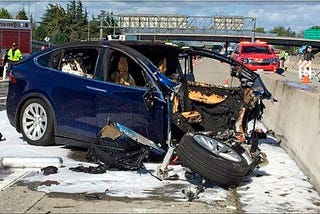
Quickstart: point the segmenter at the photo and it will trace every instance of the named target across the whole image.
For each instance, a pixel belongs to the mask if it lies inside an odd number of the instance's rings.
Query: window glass
[[[52,53],[50,51],[50,53],[40,56],[37,60],[37,62],[41,65],[45,67],[51,67],[50,64],[51,57]]]
[[[96,66],[96,64],[98,57],[98,50],[96,49],[90,48],[86,48],[84,49],[70,49],[65,50],[62,56],[62,58],[59,69],[60,70],[67,73],[80,76],[89,78],[93,78]]]
[[[134,60],[129,56],[119,51],[115,50],[109,50],[105,55],[105,59],[104,61],[106,65],[104,67],[104,80],[118,84],[120,84],[130,86],[138,86],[142,87],[146,86],[146,77],[143,68]]]

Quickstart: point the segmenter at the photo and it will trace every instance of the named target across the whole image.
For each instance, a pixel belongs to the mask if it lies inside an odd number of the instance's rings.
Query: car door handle
[[[94,87],[90,86],[86,86],[87,89],[96,91],[101,92],[107,93],[107,90]]]

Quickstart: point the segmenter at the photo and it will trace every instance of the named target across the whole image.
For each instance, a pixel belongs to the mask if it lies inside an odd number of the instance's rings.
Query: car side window
[[[82,48],[80,49],[66,49],[62,54],[61,61],[58,70],[71,74],[88,78],[93,78],[96,66],[96,64],[98,57],[98,50],[93,48]]]
[[[40,56],[36,59],[38,64],[40,65],[49,68],[58,69],[58,65],[60,60],[60,51],[55,51],[46,53],[45,54]]]
[[[109,50],[105,55],[104,64],[105,62],[104,71],[104,81],[106,81],[129,86],[138,87],[136,86],[142,87],[146,86],[147,81],[147,77],[146,77],[143,69],[134,59],[119,51],[115,50]]]

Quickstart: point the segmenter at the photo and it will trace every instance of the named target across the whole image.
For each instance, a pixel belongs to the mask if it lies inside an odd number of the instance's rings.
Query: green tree
[[[35,35],[38,39],[38,37],[43,37],[42,40],[44,35],[45,34],[51,38],[51,43],[58,43],[72,41],[78,41],[83,40],[87,38],[87,28],[88,30],[87,12],[82,5],[81,1],[73,1],[68,2],[66,10],[58,4],[49,4],[44,14],[40,23],[40,28],[35,30]]]
[[[5,19],[12,19],[13,18],[10,13],[9,13],[7,9],[3,8],[0,8],[0,18]]]
[[[44,25],[35,26],[37,25],[33,24],[33,25],[33,39],[39,41],[44,41],[44,39],[47,35],[47,33],[45,29]]]
[[[59,43],[63,42],[68,39],[64,38],[66,37],[65,30],[67,28],[68,24],[66,21],[66,13],[65,11],[60,5],[56,4],[49,4],[44,14],[40,23],[47,35],[51,38],[51,42],[54,43]]]
[[[320,29],[320,26],[316,25],[317,26],[313,26],[309,29]]]
[[[24,9],[24,8],[21,10],[20,10],[15,18],[21,20],[28,20],[27,14],[26,13]]]
[[[77,2],[73,0],[67,5],[66,16],[66,21],[68,24],[65,32],[69,35],[69,40],[72,41],[78,41],[86,38],[87,34],[87,27],[88,23],[87,18],[87,14],[86,10],[84,11],[81,1],[77,1]]]
[[[264,27],[257,27],[256,29],[256,33],[265,33],[265,31]]]
[[[282,26],[277,26],[279,27],[275,27],[269,32],[276,34],[277,36],[288,37],[296,37],[296,33],[293,31],[292,31],[290,27],[286,29]]]
[[[100,29],[99,25],[100,25],[99,19],[94,17],[95,16],[92,16],[92,20],[90,20],[88,25],[89,29],[89,37],[92,38],[99,38]]]

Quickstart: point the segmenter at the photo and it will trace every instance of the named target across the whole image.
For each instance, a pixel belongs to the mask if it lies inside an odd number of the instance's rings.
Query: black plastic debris
[[[50,166],[42,168],[41,169],[42,174],[46,176],[52,174],[56,174],[58,172],[58,168],[54,166]]]
[[[143,161],[149,153],[149,149],[145,148],[142,148],[138,150],[134,151],[113,151],[96,145],[92,145],[90,149],[88,156],[95,162],[102,162],[106,167],[110,169],[127,170],[136,170],[142,167],[143,165]]]
[[[5,141],[6,139],[7,138],[3,138],[3,136],[1,132],[0,133],[0,141]]]
[[[107,166],[103,164],[99,164],[98,166],[91,166],[87,167],[83,166],[82,165],[77,167],[69,168],[69,170],[76,172],[81,172],[93,174],[101,174],[106,173],[106,172],[108,168]]]
[[[87,154],[87,159],[94,162],[98,163],[102,163],[105,167],[109,169],[126,170],[137,170],[143,166],[143,161],[149,154],[149,149],[148,147],[138,143],[137,142],[115,128],[107,124],[100,132],[97,137],[97,142],[91,144]]]

